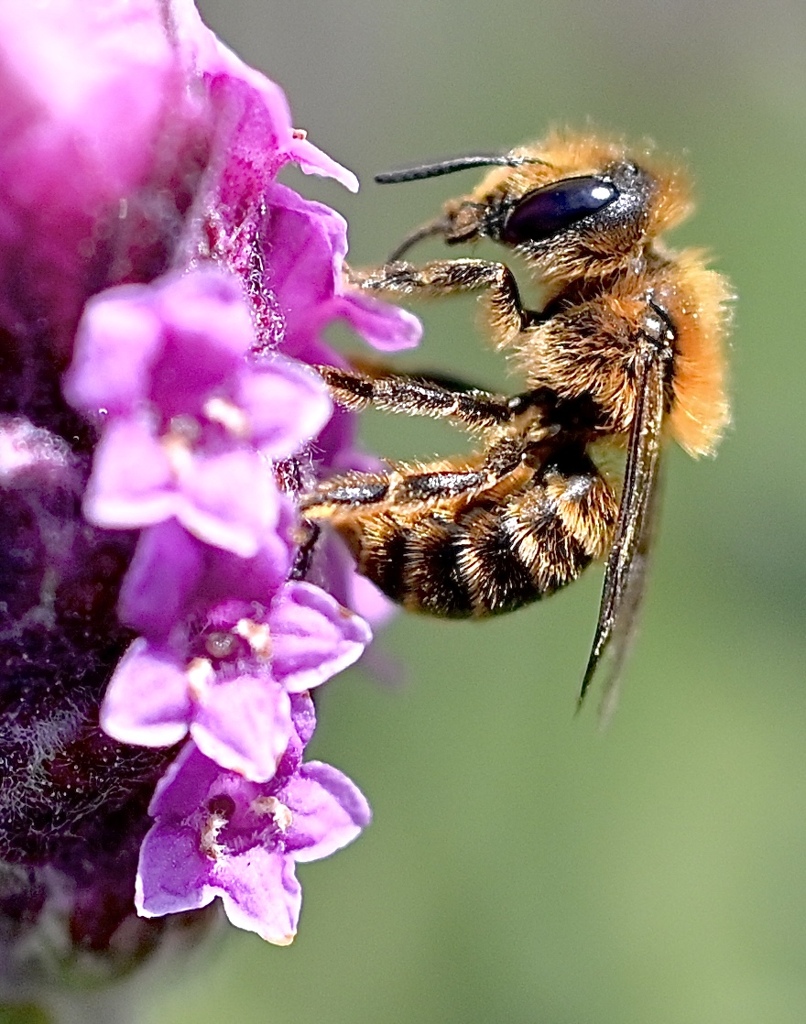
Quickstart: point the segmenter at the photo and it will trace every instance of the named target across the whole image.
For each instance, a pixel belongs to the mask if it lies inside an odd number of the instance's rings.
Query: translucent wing
[[[663,484],[663,464],[661,460],[657,471],[656,478],[650,494],[644,523],[630,570],[618,622],[614,630],[612,642],[604,659],[605,673],[599,709],[600,724],[603,728],[607,726],[617,705],[620,688],[621,671],[629,657],[638,628],[649,569],[657,531]]]
[[[597,626],[579,697],[580,705],[607,650],[610,662],[610,673],[605,695],[606,703],[614,690],[616,679],[626,657],[644,590],[644,580],[655,509],[664,403],[665,361],[655,352],[646,352],[640,361],[637,383],[637,406],[629,437],[623,488],[613,544],[606,566]]]

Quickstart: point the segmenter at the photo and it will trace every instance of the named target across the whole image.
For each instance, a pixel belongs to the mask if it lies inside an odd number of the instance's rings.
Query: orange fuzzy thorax
[[[550,385],[567,398],[584,389],[615,410],[611,426],[617,433],[628,429],[635,398],[619,364],[628,360],[630,343],[622,331],[634,322],[649,290],[672,318],[676,333],[671,402],[666,425],[667,432],[693,457],[713,453],[730,420],[726,386],[725,336],[730,317],[731,290],[725,277],[707,266],[702,251],[669,252],[659,243],[659,235],[683,221],[693,210],[688,176],[682,167],[657,156],[651,144],[636,147],[589,133],[555,131],[540,142],[515,149],[512,154],[545,162],[492,170],[468,198],[475,203],[489,203],[498,192],[511,199],[565,178],[601,173],[606,166],[632,160],[651,175],[655,188],[639,233],[629,238],[614,236],[603,250],[552,262],[547,258],[526,256],[550,294],[560,294],[575,279],[587,280],[592,295],[598,291],[596,316],[602,319],[592,338],[577,338],[567,324],[541,329],[520,337],[509,337],[491,308],[486,314],[501,347],[515,346],[516,360],[533,386]],[[584,361],[566,362],[566,350],[570,347],[598,347],[602,362],[612,361],[611,372]],[[608,280],[615,274],[617,281],[597,287],[597,279]]]
[[[696,250],[686,250],[674,256],[674,262],[664,275],[665,281],[658,288],[658,296],[673,318],[677,332],[673,379],[673,400],[668,416],[667,424],[670,434],[689,454],[696,456],[713,454],[731,418],[726,388],[725,336],[730,317],[731,290],[724,276],[706,266],[702,253]]]

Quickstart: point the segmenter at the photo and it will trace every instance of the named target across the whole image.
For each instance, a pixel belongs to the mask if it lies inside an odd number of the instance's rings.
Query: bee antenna
[[[472,168],[490,166],[510,166],[514,167],[532,163],[550,166],[547,162],[533,157],[526,157],[513,153],[506,154],[477,154],[445,159],[441,161],[394,170],[376,175],[374,180],[381,184],[406,182],[440,176]]]

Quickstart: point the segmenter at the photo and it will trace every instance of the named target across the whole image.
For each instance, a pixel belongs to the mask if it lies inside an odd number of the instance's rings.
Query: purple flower
[[[293,864],[326,855],[351,840],[370,819],[365,800],[336,769],[301,759],[316,722],[308,692],[357,659],[387,607],[329,538],[316,545],[306,581],[290,578],[304,533],[295,504],[296,493],[332,469],[366,465],[351,415],[334,409],[311,363],[341,361],[323,339],[326,328],[338,319],[379,349],[416,345],[420,325],[406,312],[351,292],[342,279],[347,227],[340,215],[276,182],[288,162],[356,188],[355,178],[294,128],[280,87],[246,66],[205,28],[190,0],[134,0],[112,7],[100,0],[68,0],[46,8],[7,5],[0,13],[0,323],[6,351],[0,423],[0,474],[4,483],[5,541],[0,559],[5,588],[0,609],[2,723],[0,757],[10,767],[0,794],[0,862],[14,867],[20,888],[0,895],[0,929],[10,945],[36,946],[35,930],[63,921],[62,947],[94,950],[114,974],[136,963],[172,925],[153,918],[204,906],[220,894],[232,921],[281,943],[296,931],[300,900]],[[4,949],[0,969],[12,973],[15,957]],[[138,911],[151,920],[132,921],[135,886]]]
[[[201,751],[221,766],[260,783],[271,779],[292,735],[290,695],[316,687],[357,660],[372,636],[364,620],[346,610],[322,589],[303,582],[287,582],[281,588],[267,608],[254,601],[233,600],[204,611],[204,615],[179,617],[175,634],[159,645],[139,638],[122,659],[111,680],[102,708],[101,722],[106,732],[123,742],[167,747],[182,740],[188,732]],[[229,587],[234,594],[239,590],[237,579]]]
[[[294,863],[322,859],[352,841],[370,821],[370,809],[358,789],[339,771],[321,762],[301,763],[302,744],[297,738],[289,747],[273,780],[259,785],[220,767],[189,744],[157,787],[149,812],[156,820],[142,847],[136,897],[139,912],[149,917],[204,907],[219,895],[230,922],[280,946],[290,943],[296,933],[301,904],[301,889],[294,872]]]
[[[371,297],[355,292],[345,292],[342,282],[342,268],[347,249],[347,231],[344,219],[328,207],[306,200],[290,189],[275,182],[267,192],[267,200],[272,213],[268,226],[274,250],[282,258],[273,260],[267,277],[272,291],[283,313],[285,324],[284,350],[310,362],[321,361],[322,356],[331,356],[329,350],[320,347],[320,329],[339,317],[378,349],[391,351],[416,346],[420,337],[420,322],[405,310],[395,309]]]
[[[74,359],[65,381],[65,394],[72,405],[90,417],[104,418],[84,503],[87,518],[98,525],[115,528],[143,527],[175,518],[195,537],[244,557],[255,554],[267,528],[278,523],[280,495],[265,460],[291,457],[320,431],[330,418],[331,404],[321,380],[299,363],[277,355],[259,360],[251,356],[256,334],[238,280],[216,269],[199,269],[183,277],[166,277],[152,285],[131,285],[109,290],[89,302],[76,339]]]

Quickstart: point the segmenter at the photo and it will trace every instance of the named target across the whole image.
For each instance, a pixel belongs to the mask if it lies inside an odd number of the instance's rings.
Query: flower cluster
[[[242,63],[202,24],[190,0],[134,0],[112,11],[100,0],[65,0],[41,13],[10,7],[0,15],[0,70],[6,99],[0,117],[0,261],[0,324],[5,352],[0,390],[0,475],[6,492],[3,573],[0,759],[8,783],[0,791],[0,859],[25,873],[0,886],[0,938],[8,944],[71,891],[65,929],[80,948],[109,949],[119,938],[133,898],[143,918],[197,909],[220,897],[230,921],[281,945],[294,937],[301,904],[293,864],[326,856],[354,838],[370,818],[359,790],[339,770],[303,757],[316,722],[309,692],[360,657],[383,603],[329,542],[318,544],[306,580],[293,578],[299,545],[304,539],[293,498],[322,471],[364,466],[350,417],[334,407],[310,363],[339,363],[322,332],[338,318],[379,349],[416,345],[420,327],[409,314],[343,288],[346,227],[340,215],[279,183],[275,176],[288,162],[356,188],[355,178],[295,130],[281,89]]]

